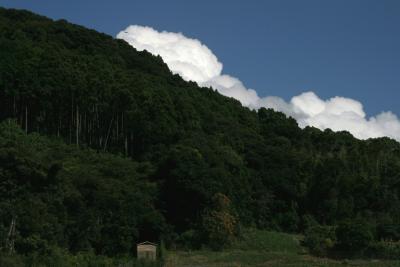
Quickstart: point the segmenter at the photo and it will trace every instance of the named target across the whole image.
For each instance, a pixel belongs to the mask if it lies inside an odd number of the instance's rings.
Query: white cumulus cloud
[[[168,65],[171,71],[182,76],[185,80],[199,82],[205,82],[221,74],[222,69],[222,65],[212,51],[196,39],[187,38],[180,33],[165,32],[159,32],[150,27],[131,25],[124,30],[117,34],[117,38],[125,40],[139,51],[146,50],[152,54],[161,56],[166,64]]]
[[[391,112],[384,112],[372,117],[367,117],[364,111],[363,106],[358,100],[337,96],[326,100],[319,98],[314,92],[306,92],[294,97],[288,102],[277,96],[260,97],[254,89],[246,88],[239,79],[222,73],[223,65],[209,48],[196,39],[186,37],[182,33],[166,32],[160,32],[150,27],[132,25],[117,34],[117,38],[125,40],[139,51],[146,50],[152,54],[161,56],[172,72],[181,76],[184,80],[197,82],[201,86],[213,87],[223,95],[237,99],[245,106],[256,109],[264,107],[280,111],[296,119],[300,127],[313,126],[323,130],[329,128],[335,131],[348,131],[358,138],[363,139],[386,136],[396,139],[400,141],[400,122],[397,116]]]
[[[368,118],[367,117],[360,102],[349,98],[340,97],[336,97],[326,100],[322,100],[314,92],[306,92],[294,97],[288,103],[278,97],[267,97],[263,103],[264,107],[272,108],[291,116],[296,119],[301,127],[309,126],[313,126],[321,129],[325,129],[329,128],[335,131],[348,131],[358,138],[363,139],[386,136],[400,140],[400,123],[398,117],[391,112],[385,112],[381,113],[376,116]]]
[[[256,91],[252,89],[248,89],[244,86],[240,80],[234,77],[223,74],[225,75],[220,75],[213,78],[205,82],[199,83],[202,86],[212,87],[216,89],[223,95],[234,98],[240,101],[243,105],[254,108],[258,107],[259,96],[258,96]]]

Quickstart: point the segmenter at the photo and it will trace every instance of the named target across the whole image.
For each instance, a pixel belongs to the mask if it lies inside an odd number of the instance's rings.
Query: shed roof
[[[151,245],[156,246],[156,244],[148,241],[145,241],[141,243],[136,244],[138,245],[136,246],[145,245]]]

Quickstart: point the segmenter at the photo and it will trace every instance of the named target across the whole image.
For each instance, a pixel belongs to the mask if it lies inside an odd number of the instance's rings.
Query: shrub
[[[158,254],[158,258],[161,264],[164,265],[166,262],[167,256],[167,252],[164,241],[162,240],[161,239],[160,244],[158,250],[157,249]]]
[[[278,224],[283,231],[288,232],[294,233],[298,231],[298,227],[300,220],[300,219],[295,209],[291,209],[291,210],[277,215],[277,220]]]
[[[25,265],[21,257],[22,256],[14,255],[12,256],[0,253],[0,266],[15,267],[21,267],[25,266]]]
[[[201,246],[201,240],[199,232],[196,230],[191,229],[184,232],[178,237],[177,242],[180,247],[184,249],[199,249]]]
[[[301,229],[302,231],[306,231],[312,227],[319,225],[319,224],[315,218],[311,215],[307,214],[302,216],[301,225]]]
[[[400,257],[400,242],[386,241],[377,241],[379,242],[375,242],[371,243],[369,247],[367,252],[368,256],[377,258],[388,259],[399,259]]]
[[[333,248],[335,243],[335,232],[333,226],[322,226],[317,224],[309,227],[305,233],[304,245],[310,250],[310,252],[319,256],[324,256],[328,254],[329,250]]]
[[[235,218],[228,213],[224,212],[213,211],[204,217],[203,226],[208,243],[212,249],[216,250],[220,250],[226,247],[231,244],[235,237],[235,232],[236,222]]]
[[[373,239],[373,235],[370,226],[366,223],[360,220],[348,220],[339,224],[336,230],[336,235],[338,247],[339,248],[351,253],[359,252],[367,248]]]
[[[213,203],[214,208],[205,212],[203,216],[202,228],[204,237],[207,243],[212,249],[216,250],[220,250],[230,245],[235,239],[238,234],[238,222],[235,216],[231,214],[230,206],[230,202],[229,198],[222,194],[218,193],[213,198]]]
[[[381,223],[377,225],[377,235],[378,239],[393,240],[398,241],[396,240],[400,240],[400,228],[398,224],[392,223]]]

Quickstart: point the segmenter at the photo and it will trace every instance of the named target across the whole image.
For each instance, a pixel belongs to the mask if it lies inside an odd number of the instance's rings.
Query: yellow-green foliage
[[[235,238],[236,231],[237,227],[237,219],[231,214],[230,209],[230,201],[228,197],[218,192],[213,198],[213,210],[207,211],[204,216],[203,221],[203,227],[208,243],[212,248],[217,250],[225,247],[231,244]]]

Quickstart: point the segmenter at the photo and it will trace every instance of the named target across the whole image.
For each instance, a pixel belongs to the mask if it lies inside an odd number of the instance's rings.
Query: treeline
[[[196,84],[185,82],[177,75],[172,75],[160,58],[136,50],[123,41],[62,21],[55,21],[24,11],[0,9],[0,118],[2,122],[0,172],[0,203],[2,207],[0,219],[0,237],[4,248],[10,245],[9,231],[15,232],[14,242],[32,242],[54,244],[74,252],[91,249],[100,254],[112,255],[129,252],[136,241],[148,239],[155,241],[162,238],[166,243],[196,247],[212,243],[224,244],[240,233],[240,228],[248,226],[292,232],[308,231],[310,221],[321,226],[336,226],[347,220],[362,220],[369,223],[372,229],[391,229],[386,231],[370,231],[374,240],[399,240],[400,202],[400,144],[388,138],[360,141],[347,132],[322,131],[308,127],[300,130],[295,120],[272,110],[261,109],[256,111],[243,107],[238,101],[222,96],[210,88],[199,88]],[[34,251],[36,246],[14,244],[18,253]],[[29,224],[22,219],[25,212],[31,213]],[[13,119],[20,127],[9,126],[8,119]]]
[[[0,124],[0,191],[0,237],[2,249],[8,252],[16,251],[23,254],[32,253],[45,253],[53,246],[63,247],[74,253],[91,249],[97,254],[112,255],[132,251],[136,241],[140,239],[149,239],[156,240],[165,229],[165,221],[161,213],[154,205],[157,193],[157,185],[145,179],[150,171],[147,166],[124,158],[91,150],[80,150],[56,140],[49,139],[35,134],[26,135],[13,121],[6,121]]]

